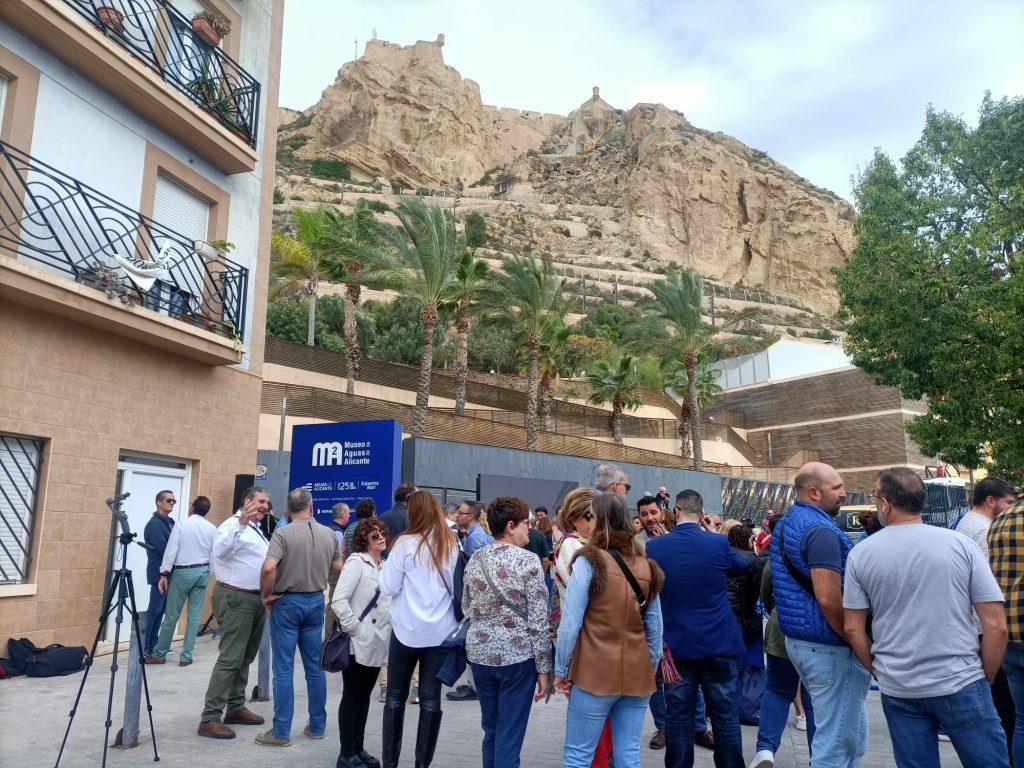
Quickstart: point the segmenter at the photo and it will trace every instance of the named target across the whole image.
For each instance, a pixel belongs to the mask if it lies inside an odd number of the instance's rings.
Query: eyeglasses
[[[375,532],[370,533],[368,538],[371,540],[381,540],[385,539],[385,534],[376,530]]]
[[[623,485],[627,493],[631,490],[631,484],[627,482],[618,482],[613,485]]]
[[[873,502],[877,501],[882,500],[882,496],[872,493],[867,496],[868,501]]]
[[[173,505],[177,503],[177,499],[164,499],[163,502],[169,504]]]

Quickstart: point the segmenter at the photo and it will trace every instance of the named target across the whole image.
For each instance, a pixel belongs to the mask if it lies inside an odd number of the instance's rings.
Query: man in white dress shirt
[[[235,732],[228,725],[259,725],[264,723],[264,718],[249,711],[245,706],[249,666],[258,653],[266,618],[266,614],[260,592],[260,573],[270,542],[258,526],[269,511],[269,497],[265,489],[254,485],[245,492],[241,509],[221,524],[213,548],[213,565],[217,586],[213,598],[213,606],[221,631],[219,655],[210,679],[198,733],[202,736],[219,739],[235,738]]]
[[[159,591],[167,594],[166,606],[158,640],[152,655],[145,658],[145,664],[164,664],[180,614],[187,600],[188,610],[185,634],[179,665],[183,667],[192,665],[192,655],[199,626],[210,569],[213,545],[217,535],[217,528],[205,519],[211,505],[208,497],[198,496],[192,504],[187,518],[172,529],[160,568]]]

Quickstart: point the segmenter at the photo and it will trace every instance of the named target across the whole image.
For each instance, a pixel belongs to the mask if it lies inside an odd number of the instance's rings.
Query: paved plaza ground
[[[178,668],[176,654],[169,655],[167,665],[147,668],[161,766],[172,768],[269,767],[333,768],[338,752],[337,708],[343,683],[340,675],[328,675],[328,727],[326,739],[316,742],[301,734],[305,721],[305,693],[300,661],[296,659],[296,719],[292,729],[292,745],[286,748],[264,747],[253,742],[255,735],[268,727],[272,712],[271,702],[253,702],[249,708],[267,718],[267,726],[237,727],[238,739],[219,742],[196,734],[206,686],[216,655],[216,641],[207,636],[197,640],[193,666]],[[59,678],[33,679],[21,677],[0,683],[0,763],[3,768],[42,768],[54,765],[82,674]],[[101,761],[103,726],[110,676],[110,656],[99,656],[92,668],[61,764],[67,768],[97,768]],[[477,703],[444,701],[444,719],[434,765],[440,768],[480,766],[479,709]],[[566,699],[558,696],[547,705],[535,703],[522,755],[523,768],[560,766],[566,709]],[[871,734],[869,752],[860,767],[879,768],[895,765],[877,691],[871,693],[868,700]],[[116,768],[153,765],[153,752],[148,723],[143,710],[139,748],[109,750],[107,765]],[[805,768],[808,764],[805,734],[789,725],[776,764],[780,768]],[[374,696],[367,728],[366,745],[370,753],[380,757],[381,706]],[[122,724],[123,694],[127,669],[123,653],[116,681],[111,740]],[[402,765],[412,765],[417,706],[407,707]],[[664,751],[652,751],[646,747],[654,727],[648,712],[640,761],[645,768],[663,765]],[[753,756],[756,728],[743,727],[744,754],[748,760]],[[950,744],[940,744],[943,768],[961,765]],[[713,767],[712,752],[697,747],[696,766]],[[256,683],[255,663],[250,678],[250,687]]]

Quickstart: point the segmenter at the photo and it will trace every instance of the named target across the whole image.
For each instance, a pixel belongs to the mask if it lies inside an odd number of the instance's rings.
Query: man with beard
[[[853,546],[849,538],[833,521],[845,499],[844,481],[833,467],[819,462],[811,462],[801,467],[795,479],[797,499],[782,522],[775,527],[770,548],[777,614],[789,656],[812,700],[816,725],[812,748],[815,765],[853,768],[867,749],[868,727],[865,701],[870,685],[870,674],[850,648],[844,625],[843,600],[843,581],[847,557]]]
[[[664,513],[656,498],[651,496],[644,496],[637,503],[637,509],[642,528],[635,536],[636,541],[643,547],[651,540],[666,533],[664,522]]]

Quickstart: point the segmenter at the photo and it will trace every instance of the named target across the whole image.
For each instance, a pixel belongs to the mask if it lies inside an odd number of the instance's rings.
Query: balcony
[[[192,21],[164,0],[3,0],[0,4],[0,17],[46,48],[227,173],[249,172],[255,169],[261,85],[218,46],[210,45],[192,30]]]
[[[196,252],[210,247],[194,242],[71,177],[0,141],[0,295],[211,364],[236,364],[243,347],[249,270],[219,254],[213,257]]]

